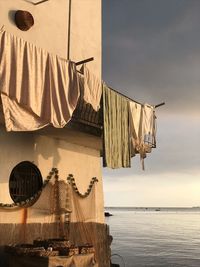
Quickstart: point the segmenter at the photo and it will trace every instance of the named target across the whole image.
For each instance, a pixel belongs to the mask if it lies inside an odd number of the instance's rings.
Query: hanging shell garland
[[[89,195],[91,192],[95,182],[98,182],[98,179],[95,177],[92,178],[88,187],[88,188],[84,194],[80,193],[80,191],[79,191],[75,182],[75,180],[73,176],[73,174],[69,174],[67,178],[69,184],[71,184],[73,189],[81,198],[85,198],[85,197],[89,196]]]

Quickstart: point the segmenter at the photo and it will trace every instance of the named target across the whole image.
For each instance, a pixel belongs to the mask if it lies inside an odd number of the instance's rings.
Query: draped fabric
[[[156,147],[156,127],[155,118],[156,120],[155,112],[155,108],[152,106],[148,104],[141,105],[134,102],[130,102],[129,104],[130,118],[130,135],[132,152],[132,156],[133,156],[137,153],[139,153],[141,158],[143,170],[144,168],[144,158],[146,158],[146,153],[150,153],[152,148]]]
[[[4,121],[6,126],[6,130],[9,131],[30,131],[40,129],[48,125],[48,123],[44,121],[37,116],[32,112],[31,111],[27,111],[27,108],[23,107],[16,101],[12,99],[8,96],[1,93],[1,97],[3,109]]]
[[[73,112],[76,107],[80,92],[79,87],[78,76],[76,70],[75,63],[66,60],[53,55],[38,47],[2,30],[0,34],[0,90],[2,97],[2,102],[5,119],[6,129],[9,131],[25,131],[36,130],[49,124],[55,127],[60,128],[64,127],[71,117]]]
[[[81,69],[82,77],[81,81],[81,85],[83,93],[83,98],[85,102],[91,104],[94,110],[97,111],[100,109],[100,102],[102,94],[102,81],[93,74],[90,71],[85,64],[84,64],[82,68]]]
[[[129,112],[130,126],[130,130],[131,148],[131,155],[134,156],[139,150],[140,140],[139,136],[141,123],[141,114],[142,108],[141,110],[141,105],[136,103],[132,101],[130,101],[129,104],[129,108],[130,114]]]
[[[129,115],[128,102],[127,98],[122,96],[110,89],[104,84],[103,89],[103,108],[104,130],[104,165],[111,168],[130,167],[131,165],[130,140],[129,127]]]
[[[140,137],[143,142],[150,148],[152,148],[156,146],[156,121],[155,110],[154,106],[152,106],[148,104],[144,104],[142,108],[141,128],[140,133]]]

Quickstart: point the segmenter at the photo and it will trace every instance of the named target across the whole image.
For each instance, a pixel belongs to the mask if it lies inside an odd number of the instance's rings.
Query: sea
[[[112,246],[111,244],[112,263],[118,264],[122,267],[200,267],[200,207],[186,208],[161,208],[157,207],[147,208],[121,208],[116,207],[112,208],[106,208],[105,211],[110,213],[114,216],[106,217],[106,222],[110,228],[110,233],[113,237]]]

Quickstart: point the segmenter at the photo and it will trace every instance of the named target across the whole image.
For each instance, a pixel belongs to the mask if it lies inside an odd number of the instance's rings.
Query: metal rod
[[[69,12],[68,27],[68,46],[67,55],[67,59],[70,60],[70,43],[71,29],[71,3],[72,5],[71,0],[69,0]]]
[[[76,65],[80,65],[94,60],[94,57],[92,57],[75,63]]]
[[[143,104],[131,98],[116,90],[110,87],[109,87],[111,90],[126,98],[129,99],[129,100],[141,105],[143,105]],[[161,106],[165,105],[165,102],[163,102],[154,106],[156,107],[154,108],[157,108]]]
[[[157,108],[161,106],[165,105],[165,102],[163,102],[154,106],[156,107],[154,108]]]
[[[40,2],[34,3],[34,5],[38,5],[48,1],[50,0],[41,0]]]
[[[30,0],[24,0],[24,1],[33,5],[38,5],[48,1],[50,0],[42,0],[35,3]]]
[[[110,87],[108,88],[111,89],[113,91],[126,98],[129,99],[129,100],[141,105],[143,105],[141,103],[131,98],[116,90]]]

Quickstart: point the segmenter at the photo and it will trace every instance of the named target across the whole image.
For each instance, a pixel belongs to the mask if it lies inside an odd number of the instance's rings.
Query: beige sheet
[[[1,46],[0,53],[0,91],[2,95],[2,101],[5,118],[6,127],[8,131],[25,131],[36,130],[49,124],[55,127],[60,128],[64,127],[71,117],[73,112],[76,107],[80,92],[78,78],[75,63],[66,60],[53,55],[18,37],[4,31],[0,33],[0,42]]]
[[[150,153],[153,147],[154,148],[156,145],[156,138],[155,121],[156,117],[155,116],[155,107],[148,104],[144,104],[142,107],[141,114],[141,118],[139,134],[139,142],[140,140],[139,147],[139,151],[142,165],[143,171],[144,169],[144,158],[146,158],[146,153]]]
[[[82,78],[81,83],[81,87],[83,91],[83,98],[87,104],[88,103],[91,104],[94,110],[97,111],[99,110],[100,106],[100,102],[102,94],[102,81],[97,77],[89,70],[85,64],[84,64],[82,68],[81,67]]]
[[[144,104],[142,108],[141,119],[141,125],[139,134],[140,136],[138,137],[142,140],[140,141],[145,144],[150,147],[150,148],[155,146],[156,144],[156,121],[155,110],[154,106],[152,106],[148,104]]]
[[[2,105],[3,109],[3,115],[4,119],[3,122],[5,123],[7,132],[8,131],[30,131],[40,129],[50,124],[46,120],[46,122],[40,118],[31,111],[28,111],[27,108],[26,108],[21,105],[16,101],[12,99],[8,96],[3,94],[1,94]]]
[[[130,130],[131,148],[131,155],[134,156],[139,150],[140,139],[139,138],[139,134],[141,122],[141,105],[131,101],[129,103],[129,112]]]

